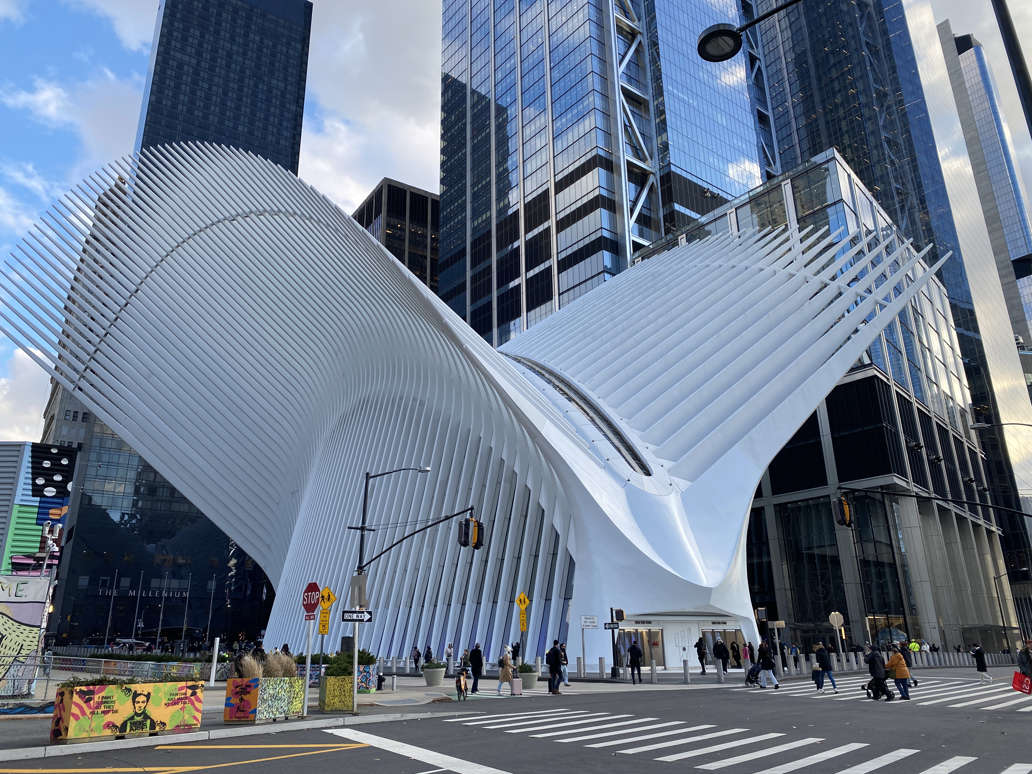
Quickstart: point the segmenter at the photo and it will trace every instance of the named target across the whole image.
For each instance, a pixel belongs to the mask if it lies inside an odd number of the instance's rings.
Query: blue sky
[[[51,202],[69,186],[105,162],[133,149],[158,0],[0,0],[0,255],[5,255]],[[440,0],[315,0],[300,175],[350,212],[383,176],[391,176],[431,190],[438,190],[439,120]],[[0,337],[0,440],[38,440],[48,385],[46,376],[25,356]],[[1032,178],[1032,149],[987,0],[931,0],[937,21],[949,15],[956,33],[973,32],[982,40],[995,71],[1024,177]],[[1011,9],[1023,40],[1032,42],[1032,1],[1011,0]],[[905,5],[921,4],[927,0],[904,0]]]

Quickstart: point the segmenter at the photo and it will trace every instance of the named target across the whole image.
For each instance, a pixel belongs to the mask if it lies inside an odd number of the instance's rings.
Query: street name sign
[[[320,592],[319,586],[314,582],[309,582],[303,591],[301,603],[305,614],[305,620],[315,620],[315,611],[319,604]]]
[[[528,607],[530,603],[529,599],[524,592],[521,592],[516,601],[517,606],[522,610],[524,610]]]
[[[373,619],[373,610],[341,610],[341,620],[345,622],[371,623]]]
[[[619,630],[620,626],[619,622],[604,622],[604,630]]]
[[[587,629],[598,629],[598,616],[581,615],[581,627]]]

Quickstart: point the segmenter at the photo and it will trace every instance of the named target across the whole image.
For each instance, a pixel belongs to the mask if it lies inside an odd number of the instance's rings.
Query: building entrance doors
[[[621,663],[625,665],[629,664],[628,650],[632,642],[636,641],[643,652],[642,663],[643,668],[649,667],[653,661],[659,666],[665,666],[665,658],[663,642],[663,631],[659,629],[648,629],[620,628],[617,642],[621,658]]]

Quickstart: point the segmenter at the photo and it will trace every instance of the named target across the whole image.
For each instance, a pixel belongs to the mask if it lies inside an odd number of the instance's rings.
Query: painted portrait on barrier
[[[0,579],[0,695],[12,696],[26,694],[35,673],[35,657],[38,652],[41,628],[44,620],[48,591],[48,579],[8,575],[2,575]]]

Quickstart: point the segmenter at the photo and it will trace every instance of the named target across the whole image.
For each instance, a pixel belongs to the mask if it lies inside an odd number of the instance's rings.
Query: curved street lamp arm
[[[361,573],[374,561],[388,552],[406,540],[437,525],[441,524],[458,516],[469,513],[471,516],[474,510],[473,505],[458,512],[445,516],[430,523],[402,537],[364,563],[358,566],[357,571]]]

